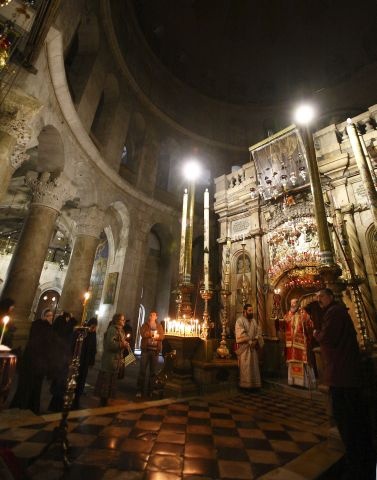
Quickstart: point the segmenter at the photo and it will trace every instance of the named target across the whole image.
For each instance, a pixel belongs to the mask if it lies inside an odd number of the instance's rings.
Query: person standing
[[[237,346],[236,352],[238,359],[240,377],[239,384],[240,388],[251,389],[261,388],[261,379],[259,365],[258,351],[263,348],[264,343],[263,341],[261,328],[253,317],[253,310],[251,304],[245,304],[243,308],[243,315],[236,320],[235,329],[235,334]]]
[[[151,395],[153,391],[153,387],[157,370],[159,353],[161,352],[162,344],[164,337],[164,330],[162,326],[158,321],[158,315],[156,311],[151,311],[148,319],[142,326],[140,330],[141,340],[141,360],[139,373],[137,381],[137,392],[136,397],[140,398],[144,392],[145,387],[145,383],[147,380],[147,394]]]
[[[118,374],[123,358],[123,350],[129,348],[129,344],[126,340],[124,332],[125,318],[122,313],[116,313],[113,317],[106,332],[105,331],[103,342],[103,353],[101,361],[101,366],[98,375],[95,388],[94,395],[100,397],[100,402],[101,406],[107,406],[109,398],[114,398],[116,394],[116,390],[118,378]]]
[[[308,389],[315,380],[313,369],[308,363],[307,344],[307,334],[309,329],[311,329],[311,322],[310,317],[304,309],[300,309],[299,299],[292,298],[290,304],[290,308],[284,317],[285,323],[285,334],[286,356],[286,360],[288,368],[288,385],[297,385]]]
[[[68,371],[72,356],[72,352],[71,348],[73,336],[74,328],[78,322],[70,316],[72,315],[68,312],[64,312],[57,317],[52,324],[53,336],[53,341],[54,345],[52,363],[52,374],[53,376],[50,389],[52,396],[48,409],[49,411],[58,412],[62,411],[64,400],[64,396],[66,389]]]
[[[320,306],[323,310],[323,316],[320,331],[315,330],[313,334],[319,343],[324,362],[324,371],[325,382],[329,387],[334,419],[345,447],[346,470],[344,479],[352,480],[371,480],[376,478],[376,451],[370,422],[367,416],[368,409],[362,396],[361,385],[361,358],[355,329],[351,318],[345,306],[335,301],[333,292],[330,288],[321,289],[316,295]]]
[[[42,385],[44,378],[48,374],[51,363],[51,357],[54,346],[52,328],[53,313],[49,308],[42,312],[42,317],[32,322],[29,336],[21,362],[18,385],[17,390],[11,404],[11,408],[29,409],[36,414],[40,414],[40,401]]]

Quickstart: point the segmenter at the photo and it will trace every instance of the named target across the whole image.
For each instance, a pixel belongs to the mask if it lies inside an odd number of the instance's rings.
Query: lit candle
[[[6,316],[3,317],[3,328],[2,333],[0,339],[0,345],[2,345],[2,343],[4,335],[6,328],[7,325],[10,319],[10,317],[6,315]]]
[[[185,243],[186,239],[187,219],[187,212],[188,198],[188,194],[187,189],[185,189],[183,197],[182,213],[181,236],[180,252],[179,265],[179,272],[180,278],[183,278],[184,273],[185,257]]]
[[[88,291],[84,293],[83,309],[81,323],[83,325],[85,321],[86,317],[86,311],[87,303],[91,295],[89,291]]]
[[[209,193],[207,188],[204,193],[204,287],[207,292],[209,289]]]

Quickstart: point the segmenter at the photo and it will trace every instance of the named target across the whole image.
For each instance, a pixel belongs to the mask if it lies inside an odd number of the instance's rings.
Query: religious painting
[[[105,293],[104,300],[104,304],[112,304],[114,303],[117,284],[118,278],[118,272],[113,272],[108,274]]]
[[[257,178],[257,190],[261,190],[261,194],[264,199],[277,198],[280,194],[288,192],[291,188],[295,188],[306,184],[308,180],[306,159],[302,141],[299,131],[294,125],[284,130],[251,147],[250,150],[255,163]]]

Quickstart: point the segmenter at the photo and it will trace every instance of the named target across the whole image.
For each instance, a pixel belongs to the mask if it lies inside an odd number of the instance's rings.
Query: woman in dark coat
[[[107,405],[109,398],[115,397],[119,369],[123,358],[123,350],[130,347],[126,339],[124,331],[125,318],[123,314],[117,313],[114,316],[104,336],[103,343],[103,355],[101,361],[101,367],[99,371],[94,394],[100,398],[101,406]]]
[[[63,406],[64,396],[66,388],[66,383],[69,365],[72,357],[72,352],[71,348],[73,336],[74,328],[78,322],[73,318],[71,318],[71,314],[67,312],[64,312],[56,318],[52,325],[53,335],[53,341],[54,345],[52,363],[52,379],[50,391],[51,391],[52,395],[48,410],[58,412],[62,410]]]
[[[52,333],[52,326],[53,312],[47,308],[42,314],[42,318],[36,320],[32,322],[29,336],[21,362],[18,384],[18,388],[11,404],[11,408],[29,409],[37,415],[40,411],[40,399],[43,380],[49,372],[51,361],[51,353],[53,348]]]

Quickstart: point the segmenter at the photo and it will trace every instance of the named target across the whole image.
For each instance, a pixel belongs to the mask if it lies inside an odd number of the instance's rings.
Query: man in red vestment
[[[314,380],[314,375],[311,366],[308,365],[307,348],[307,332],[311,325],[311,321],[309,316],[304,309],[300,308],[299,300],[296,298],[291,298],[290,309],[284,317],[285,323],[286,360],[288,367],[288,385],[296,385],[309,388]]]

